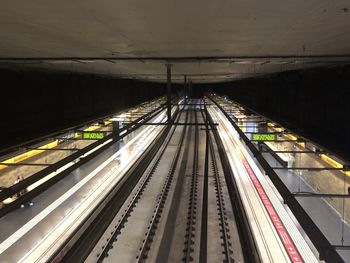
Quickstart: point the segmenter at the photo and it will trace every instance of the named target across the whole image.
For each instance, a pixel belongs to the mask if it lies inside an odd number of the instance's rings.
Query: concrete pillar
[[[188,76],[184,75],[184,92],[185,100],[185,104],[187,104],[187,98],[188,94],[187,87],[187,77]]]
[[[119,129],[120,124],[119,121],[112,121],[113,133],[115,138],[119,139],[119,132],[120,134]]]
[[[167,116],[168,124],[171,124],[171,64],[166,64],[167,72]]]

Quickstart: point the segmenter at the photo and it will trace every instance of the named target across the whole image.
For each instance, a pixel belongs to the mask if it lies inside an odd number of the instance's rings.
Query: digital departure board
[[[105,138],[105,133],[103,132],[83,132],[82,135],[82,139],[87,140],[99,140]]]
[[[275,141],[276,139],[276,134],[262,134],[254,133],[256,134],[252,134],[252,140],[255,141]]]

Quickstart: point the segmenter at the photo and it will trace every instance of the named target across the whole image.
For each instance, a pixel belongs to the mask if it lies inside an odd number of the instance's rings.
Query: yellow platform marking
[[[56,140],[52,142],[42,146],[37,150],[31,150],[24,153],[3,161],[4,163],[15,164],[23,161],[29,158],[36,156],[36,155],[45,151],[45,149],[51,149],[57,146],[58,144],[58,140]],[[0,170],[5,168],[9,166],[6,165],[0,165]],[[43,150],[38,150],[41,149]]]

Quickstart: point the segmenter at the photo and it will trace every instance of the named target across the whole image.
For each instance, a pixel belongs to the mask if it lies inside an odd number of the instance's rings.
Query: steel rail
[[[212,172],[214,176],[214,183],[216,195],[216,199],[218,207],[218,212],[220,224],[219,225],[221,229],[220,232],[222,233],[221,238],[223,241],[222,245],[223,247],[223,253],[225,257],[224,262],[231,263],[235,260],[231,257],[232,249],[230,239],[229,230],[227,227],[228,223],[227,222],[225,203],[222,191],[222,187],[218,169],[214,147],[213,142],[211,135],[209,135],[208,139],[209,143],[209,147],[211,158]],[[207,109],[205,109],[208,115]]]
[[[186,132],[186,126],[184,126],[183,131],[181,135],[180,142],[177,149],[174,157],[168,174],[165,180],[163,187],[159,196],[152,216],[150,220],[149,225],[146,232],[137,256],[136,255],[136,260],[138,263],[143,262],[147,259],[148,252],[153,241],[153,238],[156,232],[157,226],[160,220],[164,207],[174,175],[178,162],[183,145],[184,140]],[[188,116],[188,110],[186,116],[186,123]]]
[[[203,117],[205,125],[206,123],[205,130],[205,154],[204,173],[203,184],[202,203],[202,207],[201,228],[200,245],[199,260],[200,262],[205,263],[207,262],[207,257],[208,235],[208,190],[209,162],[209,125],[207,116],[203,116],[203,111],[202,109],[200,110]]]
[[[193,260],[192,254],[194,250],[191,246],[195,243],[193,239],[195,236],[196,214],[197,210],[196,206],[197,204],[197,198],[198,176],[198,152],[199,136],[198,127],[196,127],[195,132],[194,152],[192,174],[191,178],[190,197],[187,220],[185,239],[184,246],[185,244],[184,251],[184,255],[182,260],[187,263]],[[198,123],[196,112],[195,112],[195,123]]]
[[[122,229],[127,221],[142,195],[148,183],[152,177],[158,166],[160,161],[164,154],[166,150],[175,131],[176,127],[172,127],[170,133],[163,144],[161,151],[157,153],[156,159],[153,161],[152,168],[148,170],[147,174],[143,179],[132,199],[129,203],[126,209],[122,215],[114,229],[111,233],[111,235],[107,241],[107,242],[102,248],[102,252],[98,254],[96,262],[102,262],[105,257],[108,257],[108,251],[113,248],[113,244],[117,239],[118,235],[120,234]],[[178,117],[180,119],[181,112]]]

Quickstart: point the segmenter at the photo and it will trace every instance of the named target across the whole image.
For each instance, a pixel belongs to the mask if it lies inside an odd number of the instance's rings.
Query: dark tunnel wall
[[[263,77],[213,85],[202,85],[200,91],[211,89],[221,94],[229,95],[229,97],[274,120],[303,136],[319,144],[350,162],[350,66],[343,66],[345,67],[312,69],[303,71],[286,72]]]
[[[1,132],[0,141],[0,150],[32,139],[100,117],[107,115],[158,96],[165,94],[165,85],[155,83],[100,77],[95,75],[75,74],[52,72],[44,72],[16,71],[0,69],[1,89],[1,117],[0,128]]]

